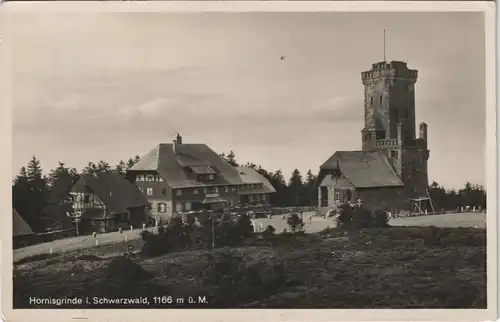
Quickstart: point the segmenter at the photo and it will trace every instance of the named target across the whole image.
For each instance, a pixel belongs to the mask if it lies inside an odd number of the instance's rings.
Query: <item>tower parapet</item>
[[[406,62],[396,61],[391,61],[390,63],[386,62],[381,62],[373,64],[371,69],[367,71],[361,73],[362,77],[363,84],[366,85],[372,84],[378,82],[380,78],[386,78],[389,80],[394,80],[394,78],[404,78],[411,81],[416,82],[418,77],[418,70],[409,69]]]

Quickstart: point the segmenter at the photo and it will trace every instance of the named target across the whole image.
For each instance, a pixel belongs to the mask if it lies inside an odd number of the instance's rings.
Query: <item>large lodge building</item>
[[[127,178],[137,186],[149,200],[149,212],[154,220],[165,219],[177,214],[208,209],[214,210],[237,205],[269,205],[270,195],[276,191],[267,180],[253,169],[245,167],[234,167],[205,144],[187,144],[182,141],[182,137],[179,134],[173,143],[161,143],[140,159],[127,173]]]

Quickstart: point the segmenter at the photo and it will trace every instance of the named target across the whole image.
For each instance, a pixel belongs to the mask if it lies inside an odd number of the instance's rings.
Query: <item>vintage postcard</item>
[[[9,3],[2,8],[1,51],[2,58],[3,144],[12,156],[3,160],[2,313],[6,321],[55,320],[184,320],[223,321],[263,319],[267,321],[398,320],[496,320],[497,295],[496,140],[494,17],[494,2],[178,2],[72,3]]]

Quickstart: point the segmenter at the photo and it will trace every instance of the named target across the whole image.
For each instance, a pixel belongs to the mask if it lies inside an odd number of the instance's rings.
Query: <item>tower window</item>
[[[370,100],[370,104],[373,105],[373,97],[371,97]]]
[[[383,98],[382,94],[380,97],[380,104],[382,104]]]

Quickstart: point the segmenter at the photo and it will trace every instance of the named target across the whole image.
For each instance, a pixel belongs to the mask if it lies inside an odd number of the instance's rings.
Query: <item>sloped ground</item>
[[[249,245],[231,250],[217,249],[215,255],[231,254],[231,258],[242,256],[241,260],[226,260],[226,264],[211,270],[210,251],[201,250],[175,253],[148,259],[135,258],[131,262],[93,256],[88,249],[85,256],[75,252],[14,265],[14,308],[34,308],[28,302],[28,296],[48,297],[93,296],[149,296],[151,307],[171,307],[175,304],[161,305],[152,303],[152,297],[168,294],[174,298],[206,297],[210,303],[194,305],[184,302],[184,306],[193,307],[305,308],[486,308],[486,261],[485,230],[469,228],[441,229],[433,227],[392,227],[380,230],[365,230],[347,233],[333,229],[319,234],[293,236],[289,235],[276,236],[270,241],[250,241]],[[213,270],[227,271],[226,275],[217,277]],[[107,255],[101,250],[100,256]]]

